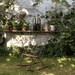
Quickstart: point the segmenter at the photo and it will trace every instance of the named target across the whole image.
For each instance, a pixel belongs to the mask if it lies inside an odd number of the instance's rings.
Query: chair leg
[[[41,61],[39,57],[38,58],[44,67],[44,65],[42,61]]]
[[[33,58],[32,57],[32,61],[34,61],[35,62]]]
[[[32,62],[30,63],[33,63],[33,60],[35,62],[33,58],[34,57],[30,57],[32,58]],[[32,66],[32,65],[33,64],[29,65],[30,67],[30,71]]]
[[[41,61],[39,57],[38,58],[42,64],[43,66],[43,67],[37,69],[31,70],[33,69],[26,70],[29,71],[33,71],[31,72],[43,69],[49,66],[49,65],[44,66],[44,65],[42,61]]]
[[[20,62],[21,65],[22,60],[24,55],[23,54]]]

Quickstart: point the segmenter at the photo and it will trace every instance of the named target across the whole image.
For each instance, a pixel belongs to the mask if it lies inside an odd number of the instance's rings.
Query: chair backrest
[[[42,46],[36,46],[38,47],[34,48],[34,51],[31,51],[33,54],[39,57],[41,56],[41,53],[44,49],[44,45],[40,45]]]

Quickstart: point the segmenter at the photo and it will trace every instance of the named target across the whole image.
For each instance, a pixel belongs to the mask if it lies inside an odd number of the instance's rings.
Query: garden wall
[[[53,9],[51,9],[51,6],[55,7],[55,3],[52,3],[51,0],[43,0],[43,3],[38,4],[34,6],[32,6],[36,3],[35,0],[15,0],[15,6],[14,11],[11,7],[10,10],[6,10],[12,13],[17,15],[18,14],[21,12],[26,12],[27,16],[26,14],[25,20],[26,22],[30,22],[29,30],[33,30],[33,24],[32,20],[35,15],[37,19],[37,15],[39,14],[41,16],[39,16],[41,19],[41,26],[44,26],[45,22],[47,22],[48,19],[50,19],[50,18],[46,19],[45,16],[47,15],[46,12],[47,11],[53,11]],[[14,32],[9,31],[5,32],[0,32],[1,33],[3,34],[6,39],[6,44],[5,44],[7,47],[11,45],[16,46],[14,45],[18,46],[22,46],[20,47],[24,46],[28,46],[30,43],[34,45],[34,44],[43,45],[41,44],[46,44],[48,42],[48,38],[49,40],[52,36],[52,32],[48,32],[40,31],[41,32],[35,31],[37,32],[33,31],[28,31],[24,32],[18,31],[20,32]],[[71,4],[72,4],[72,0],[66,0]],[[68,11],[66,10],[66,9],[62,11],[64,12]],[[19,21],[16,19],[18,18],[14,19],[14,21]],[[44,18],[40,17],[43,16],[44,16]],[[58,3],[57,7],[59,5]],[[58,13],[60,11],[59,9]],[[22,10],[19,10],[20,9]]]
[[[35,0],[14,0],[14,3],[15,3],[15,7],[13,11],[13,8],[11,7],[11,9],[10,10],[8,10],[10,12],[17,15],[18,16],[19,13],[21,13],[21,12],[26,12],[27,15],[26,15],[26,17],[24,18],[26,22],[29,22],[30,24],[29,28],[31,30],[33,29],[33,24],[34,24],[34,22],[32,22],[34,16],[36,16],[36,18],[38,18],[38,14],[39,14],[39,18],[41,18],[41,26],[44,26],[44,24],[46,24],[45,22],[47,22],[47,20],[50,20],[50,16],[49,17],[48,19],[45,18],[46,17],[46,15],[50,15],[46,13],[46,11],[53,11],[53,8],[50,7],[53,7],[56,8],[56,6],[55,3],[52,3],[52,1],[51,0],[43,0],[43,2],[39,4],[39,3],[37,4],[36,3]],[[64,7],[64,9],[63,9],[63,13],[67,12],[68,9],[66,9],[66,7]],[[57,6],[58,8],[57,9],[59,13],[61,11],[61,9],[60,10],[58,6],[60,6],[60,4],[57,4]],[[69,4],[72,4],[72,0],[67,0],[69,2]],[[18,19],[17,18],[16,19],[14,19],[15,21],[18,22]],[[36,4],[36,5],[35,5]],[[42,16],[43,16],[43,17]]]
[[[10,45],[15,46],[21,46],[19,47],[29,46],[29,44],[36,45],[43,45],[48,43],[48,41],[52,36],[53,32],[47,32],[41,31],[43,32],[35,31],[37,32],[33,31],[28,31],[24,32],[20,31],[16,32],[7,31],[3,32],[0,32],[1,33],[5,33],[3,34],[6,39],[5,44],[6,47],[9,47]]]

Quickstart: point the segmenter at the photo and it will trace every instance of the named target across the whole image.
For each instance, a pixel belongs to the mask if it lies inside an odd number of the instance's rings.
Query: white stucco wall
[[[15,46],[24,47],[25,46],[29,46],[30,44],[35,45],[43,45],[47,44],[49,39],[51,39],[52,35],[52,33],[48,32],[40,32],[42,33],[38,32],[22,32],[24,33],[20,32],[4,32],[4,34],[3,34],[6,40],[5,43],[5,47],[9,47],[10,45]],[[2,34],[1,31],[0,34]]]

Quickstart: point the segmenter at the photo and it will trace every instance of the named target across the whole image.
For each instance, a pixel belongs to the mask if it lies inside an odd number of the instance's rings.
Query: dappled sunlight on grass
[[[60,66],[61,67],[63,67],[62,63]]]
[[[62,75],[60,74],[65,75],[71,75],[69,74],[74,75],[75,75],[75,70],[74,72],[75,68],[75,58],[73,57],[66,57],[58,58],[60,57],[52,58],[54,57],[47,58],[41,57],[41,61],[45,64],[43,65],[50,65],[48,67],[38,71],[32,72],[25,71],[29,69],[29,66],[23,66],[25,67],[19,66],[16,65],[19,64],[21,59],[22,58],[14,57],[0,57],[0,62],[1,60],[0,65],[0,69],[1,67],[0,74],[1,75],[4,73],[4,75],[5,75],[6,72],[10,74],[8,75]],[[26,58],[23,58],[22,64],[24,64],[31,63],[32,59],[28,57],[24,57]],[[43,67],[41,63],[40,62],[34,65],[32,65],[32,69],[37,69]],[[37,60],[40,61],[38,59],[34,59],[36,62]]]
[[[24,60],[26,60],[30,59],[30,57],[25,57]]]
[[[74,68],[75,66],[74,64],[70,64],[72,65],[70,66]]]
[[[41,75],[55,75],[52,73],[48,73],[45,72],[41,73]]]
[[[36,69],[42,68],[40,67],[36,67]]]
[[[52,73],[48,73],[50,74],[46,74],[49,75],[55,75]]]
[[[33,61],[29,58],[31,57],[25,57],[25,59],[24,57],[22,61],[24,61],[28,63],[31,63]]]
[[[57,59],[60,64],[62,62],[61,59]]]
[[[31,63],[33,61],[27,60],[26,61],[27,63]]]
[[[48,75],[46,74],[48,73],[44,72],[40,75]]]
[[[69,61],[71,61],[71,58],[68,58]]]
[[[9,54],[10,58],[12,55],[10,52]]]
[[[75,61],[75,58],[72,58],[73,61]]]
[[[64,57],[60,59],[62,60],[60,61],[66,61],[68,59]]]
[[[7,58],[6,61],[10,61],[10,58]]]
[[[67,58],[63,57],[62,58],[58,58],[57,60],[59,63],[63,63],[62,62],[67,60]]]

